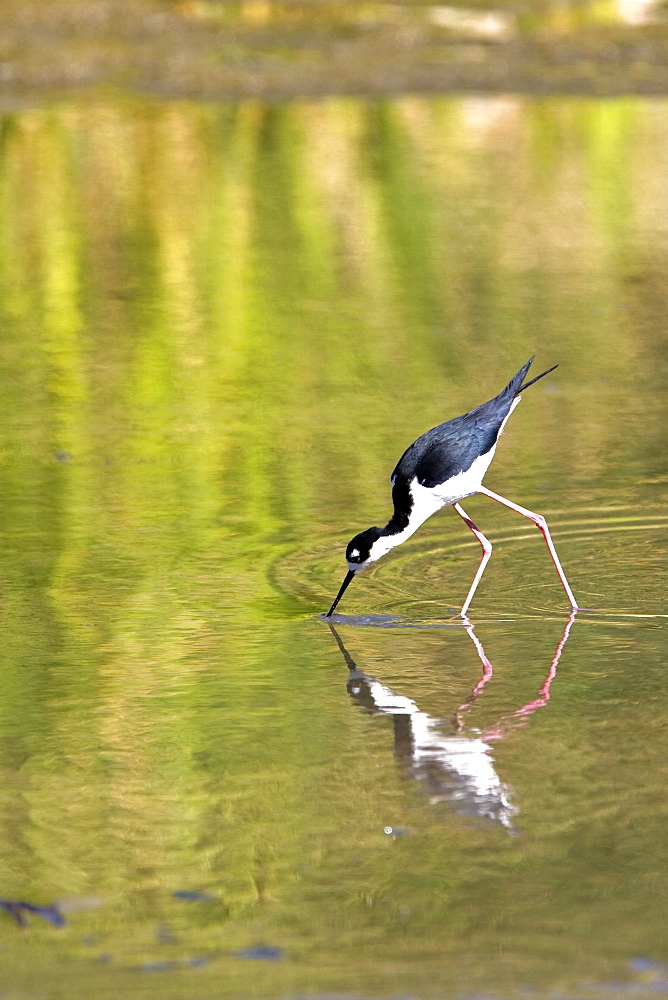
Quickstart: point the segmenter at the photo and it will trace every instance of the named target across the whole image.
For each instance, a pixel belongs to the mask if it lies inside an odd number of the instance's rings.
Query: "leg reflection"
[[[502,738],[518,725],[526,725],[529,716],[549,700],[551,685],[575,616],[572,612],[551,662],[549,671],[539,691],[539,697],[500,719],[498,723],[481,731],[464,732],[464,717],[492,677],[492,665],[470,623],[466,627],[482,663],[483,673],[468,699],[457,711],[452,731],[448,733],[444,721],[421,710],[416,702],[383,684],[379,678],[367,674],[358,668],[333,625],[328,623],[348,668],[347,690],[357,703],[369,713],[393,716],[394,752],[406,773],[426,791],[432,803],[446,802],[457,812],[498,823],[511,831],[517,810],[510,800],[510,791],[496,772],[490,744]]]
[[[551,661],[548,673],[539,689],[537,697],[514,711],[505,715],[494,725],[483,730],[486,740],[500,740],[513,729],[527,724],[528,718],[538,709],[546,705],[550,698],[550,689],[557,672],[557,667],[579,609],[572,609]],[[470,711],[474,703],[492,676],[492,665],[487,656],[481,642],[475,634],[472,623],[465,618],[466,630],[473,642],[483,667],[482,677],[467,700],[457,710],[455,719],[458,730],[463,728],[465,714]]]
[[[394,752],[407,774],[424,788],[432,804],[447,802],[458,812],[497,822],[510,830],[515,810],[509,799],[508,790],[496,773],[489,745],[479,736],[470,736],[456,731],[449,734],[444,731],[442,720],[422,711],[412,699],[398,694],[379,680],[359,669],[350,656],[334,627],[329,624],[349,669],[347,691],[368,712],[393,716]]]

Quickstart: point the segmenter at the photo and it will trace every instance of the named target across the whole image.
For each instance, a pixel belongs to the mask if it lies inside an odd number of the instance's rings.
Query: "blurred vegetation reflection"
[[[423,430],[492,396],[531,354],[562,366],[543,392],[524,402],[494,465],[494,489],[555,516],[573,590],[592,605],[656,611],[664,527],[668,205],[668,118],[664,102],[533,100],[503,98],[210,105],[102,99],[3,114],[0,167],[0,403],[2,531],[1,895],[10,899],[100,895],[107,903],[90,918],[120,968],[154,954],[156,920],[171,920],[198,950],[235,949],[264,934],[305,962],[328,964],[343,950],[353,971],[365,947],[370,990],[389,988],[372,960],[407,963],[421,954],[426,992],[444,955],[485,981],[487,948],[507,948],[510,973],[541,984],[556,960],[538,926],[555,919],[572,976],[609,973],[612,961],[661,948],[656,884],[661,836],[654,800],[633,769],[646,760],[658,790],[664,765],[646,755],[662,716],[658,702],[638,721],[664,661],[658,629],[623,638],[600,623],[574,630],[564,661],[583,668],[559,714],[540,712],[526,733],[502,744],[531,844],[456,820],[444,825],[393,765],[386,730],[350,708],[338,649],[311,616],[327,607],[340,578],[343,542],[387,511],[389,473],[404,446]],[[528,687],[518,669],[489,704],[489,720],[526,703],[546,671],[565,623],[548,621],[564,609],[543,550],[523,541],[526,529],[488,514],[525,548],[499,557],[481,608],[537,607],[548,612],[539,632],[490,631],[501,663],[539,663]],[[467,636],[424,635],[419,642],[385,634],[359,641],[354,653],[367,673],[409,671],[400,687],[438,716],[464,703],[480,667]],[[442,615],[462,597],[474,558],[453,527],[441,570],[418,546],[386,569],[350,600],[395,609],[429,594]],[[569,788],[556,808],[531,763],[543,742]],[[175,914],[171,892],[195,886],[217,894],[210,910]],[[383,825],[398,815],[428,834],[423,841],[382,839]],[[581,736],[595,689],[623,744],[605,726]],[[423,530],[428,541],[449,529],[447,519]],[[608,858],[598,841],[606,828],[616,847]]]

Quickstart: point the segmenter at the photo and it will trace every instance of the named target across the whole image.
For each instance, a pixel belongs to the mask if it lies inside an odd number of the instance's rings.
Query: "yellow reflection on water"
[[[668,142],[665,108],[660,102],[530,101],[507,98],[206,105],[107,99],[4,114],[0,166],[0,303],[3,683],[0,899],[44,904],[75,899],[65,929],[34,915],[24,935],[3,910],[13,980],[37,996],[25,963],[32,950],[52,963],[100,960],[140,996],[142,970],[164,960],[187,996],[198,994],[187,957],[204,958],[228,995],[344,990],[376,995],[499,987],[496,955],[505,953],[502,984],[547,987],[630,976],[629,955],[663,960],[655,876],[661,862],[663,632],[665,568],[665,317],[666,181],[658,155]],[[499,784],[513,788],[517,836],[429,802],[393,755],[393,720],[349,705],[345,664],[320,620],[340,581],[344,543],[356,531],[389,515],[389,473],[405,446],[421,432],[493,395],[533,352],[558,371],[527,393],[500,445],[488,485],[547,514],[574,591],[597,611],[575,622],[547,703],[495,750]],[[536,697],[566,623],[561,595],[539,536],[481,498],[472,499],[474,515],[497,545],[476,604],[478,635],[495,672],[466,721],[485,732]],[[456,714],[479,680],[480,662],[468,636],[439,629],[366,629],[343,638],[362,671],[439,721]],[[477,558],[447,510],[350,590],[351,609],[439,625],[466,593]],[[281,951],[273,977],[265,966],[238,953],[261,943]]]

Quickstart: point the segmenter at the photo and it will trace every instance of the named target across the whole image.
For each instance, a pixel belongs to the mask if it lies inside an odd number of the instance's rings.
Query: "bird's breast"
[[[487,453],[476,458],[468,469],[460,471],[439,484],[427,487],[420,483],[419,477],[415,477],[409,488],[413,504],[410,517],[412,523],[416,520],[416,527],[438,509],[456,502],[478,491],[482,483],[483,478],[493,458],[496,447],[494,444]]]

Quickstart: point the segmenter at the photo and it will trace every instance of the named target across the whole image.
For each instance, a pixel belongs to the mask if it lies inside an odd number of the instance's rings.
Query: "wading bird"
[[[572,609],[577,610],[577,604],[557,556],[545,518],[485,488],[482,481],[494,455],[499,437],[509,416],[520,400],[522,391],[555,369],[556,365],[522,385],[533,360],[533,356],[496,397],[465,414],[441,424],[422,435],[404,452],[391,476],[394,514],[384,529],[374,526],[355,536],[346,548],[348,572],[326,617],[330,617],[356,574],[410,537],[426,519],[443,507],[452,506],[482,545],[482,558],[460,613],[465,616],[491,554],[492,545],[463,510],[458,501],[475,493],[481,493],[530,519],[541,531]]]

